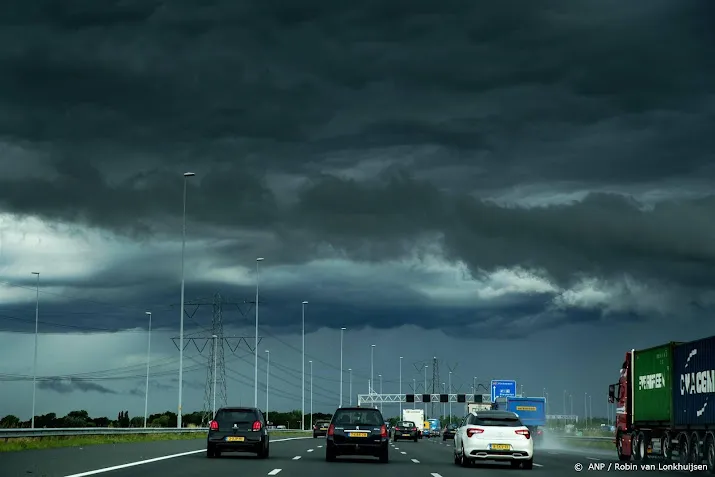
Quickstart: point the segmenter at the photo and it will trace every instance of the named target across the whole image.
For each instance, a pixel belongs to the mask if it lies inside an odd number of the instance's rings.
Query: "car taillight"
[[[525,436],[528,439],[530,439],[530,431],[528,430],[516,430],[515,432],[516,434]]]
[[[382,427],[381,425],[381,437],[387,437],[388,435],[387,428],[384,424]]]
[[[415,427],[410,430],[412,431],[417,431],[417,428]]]
[[[484,432],[484,429],[478,428],[470,428],[466,431],[468,439],[469,438],[476,434],[480,434]]]
[[[543,431],[542,430],[538,430],[537,433],[537,435],[542,435],[543,433]]]
[[[256,421],[253,423],[252,430],[255,431],[260,431],[262,427],[262,425],[260,421]]]
[[[328,427],[327,435],[329,436],[333,436],[334,434],[335,427],[334,424],[330,424],[329,429]]]
[[[210,430],[218,430],[219,428],[218,422],[214,420],[210,422]]]

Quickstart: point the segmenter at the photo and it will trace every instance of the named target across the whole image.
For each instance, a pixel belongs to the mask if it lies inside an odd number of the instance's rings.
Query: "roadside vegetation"
[[[203,433],[191,432],[193,433],[169,433],[126,435],[67,436],[55,437],[17,438],[0,439],[0,452],[11,452],[27,450],[73,447],[81,447],[93,445],[114,444],[160,441],[189,440],[196,440],[198,446],[203,445],[206,437]],[[270,432],[272,439],[312,436],[312,432],[292,431],[282,431]]]

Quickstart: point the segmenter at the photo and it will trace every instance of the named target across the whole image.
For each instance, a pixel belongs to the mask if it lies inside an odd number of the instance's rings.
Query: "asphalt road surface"
[[[456,477],[477,474],[484,477],[502,477],[511,473],[522,475],[561,476],[600,472],[629,472],[639,475],[651,475],[654,471],[661,475],[677,475],[706,472],[662,471],[655,469],[618,470],[610,452],[597,450],[537,450],[533,470],[511,469],[508,464],[494,463],[483,463],[470,468],[462,468],[453,464],[453,449],[451,441],[431,440],[391,443],[389,464],[381,464],[373,458],[339,458],[335,463],[325,462],[325,439],[300,438],[281,441],[277,436],[272,441],[270,458],[263,461],[250,454],[225,454],[219,459],[206,459],[204,440],[143,444],[142,457],[128,458],[137,451],[133,444],[94,446],[82,450],[74,449],[12,453],[9,461],[0,453],[0,474],[4,477],[28,476],[39,477],[155,477],[162,476],[183,477],[201,477],[207,475],[245,475],[249,477],[271,476],[288,477],[304,477],[308,475],[325,475],[343,477],[363,477],[368,473],[375,472],[392,477]],[[48,468],[31,468],[33,462],[48,462]]]

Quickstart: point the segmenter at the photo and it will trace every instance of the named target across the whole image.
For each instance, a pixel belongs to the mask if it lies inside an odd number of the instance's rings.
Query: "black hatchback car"
[[[443,431],[443,441],[445,441],[448,439],[454,439],[455,434],[458,427],[456,424],[448,424]]]
[[[326,461],[330,462],[335,461],[338,456],[369,456],[378,457],[381,463],[389,463],[389,435],[382,415],[379,410],[371,408],[344,407],[336,410],[328,429],[326,440]]]
[[[393,439],[396,443],[400,439],[407,439],[412,440],[417,443],[418,439],[418,429],[415,423],[411,421],[401,421],[397,423],[394,429],[394,435]]]
[[[314,424],[313,429],[313,438],[315,438],[327,435],[327,431],[330,423],[330,421],[318,421]]]
[[[258,457],[264,459],[269,457],[269,436],[267,430],[267,423],[261,410],[250,407],[226,407],[218,410],[214,419],[210,422],[207,440],[207,458],[220,457],[223,452],[245,452],[256,453]]]

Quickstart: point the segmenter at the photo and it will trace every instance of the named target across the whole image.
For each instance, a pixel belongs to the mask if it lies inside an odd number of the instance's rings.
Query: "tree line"
[[[56,413],[49,413],[35,417],[35,428],[79,428],[96,427],[135,428],[144,427],[144,416],[130,416],[129,412],[125,410],[118,411],[116,417],[91,417],[86,410],[70,411],[65,417],[58,417]],[[273,426],[284,426],[289,429],[300,429],[301,413],[300,409],[287,412],[269,411],[267,417]],[[162,413],[148,415],[147,426],[154,428],[171,428],[177,426],[177,413],[167,411]],[[205,427],[212,416],[203,412],[194,412],[182,415],[182,426],[187,427]],[[0,421],[0,428],[31,428],[31,420],[24,421],[14,415],[6,415]],[[331,414],[315,413],[312,418],[309,414],[305,416],[305,427],[310,429],[311,423],[320,420],[327,420],[331,419]]]

